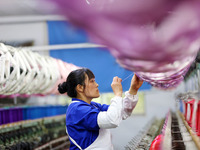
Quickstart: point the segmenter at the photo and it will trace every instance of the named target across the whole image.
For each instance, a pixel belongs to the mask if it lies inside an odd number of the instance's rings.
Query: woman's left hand
[[[122,83],[122,79],[116,76],[116,77],[113,78],[113,81],[111,85],[112,88],[115,96],[120,96],[121,98],[123,91],[122,86],[121,81]]]

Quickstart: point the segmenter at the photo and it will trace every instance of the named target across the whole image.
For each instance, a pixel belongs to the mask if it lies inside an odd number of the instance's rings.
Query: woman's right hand
[[[111,86],[113,91],[116,97],[117,96],[123,97],[122,96],[123,91],[121,81],[122,83],[122,79],[116,76],[115,78],[114,76]]]
[[[132,77],[131,84],[131,85],[129,89],[129,93],[133,95],[136,95],[139,88],[142,86],[143,82],[143,81],[139,79],[136,75],[136,74]]]

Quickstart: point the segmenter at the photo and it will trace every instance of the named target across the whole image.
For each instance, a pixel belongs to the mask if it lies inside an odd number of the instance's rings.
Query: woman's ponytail
[[[62,94],[66,93],[68,91],[68,87],[67,82],[64,82],[58,85],[58,91]]]

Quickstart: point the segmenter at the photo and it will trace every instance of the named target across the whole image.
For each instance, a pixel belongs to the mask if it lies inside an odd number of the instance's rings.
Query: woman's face
[[[100,96],[98,88],[98,84],[96,83],[95,78],[93,78],[89,80],[88,76],[86,75],[85,83],[85,87],[84,91],[85,95],[88,99],[91,99],[96,98]]]

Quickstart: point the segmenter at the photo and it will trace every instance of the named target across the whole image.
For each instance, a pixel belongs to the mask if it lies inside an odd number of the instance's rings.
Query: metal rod
[[[64,44],[54,45],[38,46],[22,47],[21,48],[33,51],[41,51],[56,50],[71,49],[86,48],[90,48],[101,47],[105,47],[105,46],[89,43],[78,43],[76,44]]]

